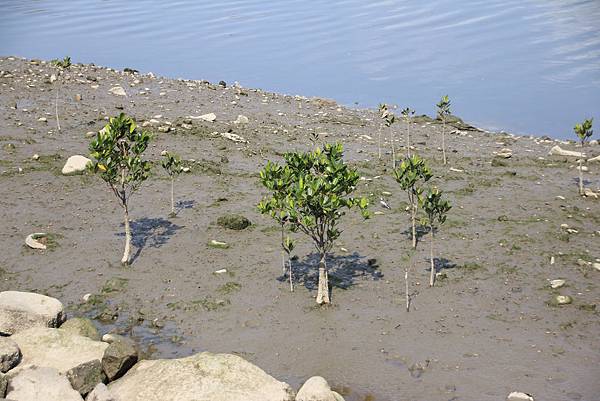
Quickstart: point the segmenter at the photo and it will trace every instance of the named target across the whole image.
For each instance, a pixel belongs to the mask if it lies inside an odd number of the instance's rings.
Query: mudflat
[[[36,291],[61,299],[72,316],[92,316],[102,330],[130,334],[146,349],[146,358],[183,356],[203,350],[238,354],[296,388],[311,375],[322,375],[348,400],[500,400],[512,391],[523,391],[540,400],[600,400],[600,323],[597,305],[600,299],[600,199],[577,195],[577,158],[548,155],[556,140],[480,131],[455,119],[447,128],[448,165],[442,165],[440,121],[418,116],[411,124],[412,150],[428,160],[434,174],[431,184],[443,189],[454,206],[436,236],[435,251],[439,280],[429,289],[429,233],[420,229],[417,253],[410,258],[410,226],[406,196],[392,177],[392,143],[399,159],[406,154],[404,121],[382,129],[377,111],[346,108],[330,100],[292,96],[199,81],[170,79],[88,65],[73,65],[63,71],[47,62],[8,57],[0,58],[0,290]],[[366,221],[352,211],[342,218],[342,234],[329,258],[332,304],[324,308],[315,304],[318,259],[308,239],[296,235],[295,291],[291,293],[281,268],[278,225],[257,211],[256,205],[266,193],[257,176],[267,160],[280,161],[286,151],[313,149],[315,142],[342,142],[347,162],[357,168],[362,177],[356,192],[371,197],[373,217]],[[147,157],[156,163],[153,175],[132,199],[130,212],[134,249],[132,266],[120,266],[123,243],[122,210],[104,183],[92,174],[62,176],[61,169],[70,155],[87,155],[91,136],[106,124],[107,118],[122,112],[132,116],[154,136]],[[176,180],[177,217],[170,217],[170,182],[158,164],[163,149],[181,154],[189,170]],[[241,231],[218,226],[219,217],[232,213],[246,216],[253,224]],[[587,188],[598,192],[600,162],[589,162],[584,177]],[[48,232],[46,251],[25,247],[27,234]],[[405,310],[404,269],[409,266],[410,313]],[[553,301],[557,295],[569,295],[573,302],[559,306]],[[600,153],[596,142],[585,150],[588,159]],[[549,280],[565,280],[563,287],[552,289]],[[210,246],[211,240],[226,242],[229,248]],[[580,151],[574,144],[560,143],[561,148]],[[382,158],[377,157],[380,131]],[[391,209],[380,206],[382,197]],[[214,112],[213,118],[197,118]]]

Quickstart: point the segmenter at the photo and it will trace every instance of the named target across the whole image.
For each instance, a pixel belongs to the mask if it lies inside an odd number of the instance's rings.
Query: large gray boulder
[[[294,401],[294,393],[288,384],[278,381],[256,366],[237,356],[228,354],[215,354],[204,352],[186,358],[165,360],[144,360],[138,363],[122,378],[109,384],[108,387],[112,394],[121,400],[136,401]]]
[[[330,386],[324,378],[319,376],[315,376],[308,379],[299,390],[295,401],[344,401],[343,397],[339,394],[331,390]]]
[[[14,291],[5,291],[0,293],[0,334],[5,335],[12,335],[20,331],[35,327],[57,327],[64,321],[66,317],[62,303],[54,298],[34,293]]]
[[[6,395],[7,399],[22,401],[84,401],[79,393],[73,389],[65,376],[60,374],[56,369],[45,367],[31,367],[20,372],[10,380]]]
[[[22,353],[22,361],[17,367],[10,371],[11,376],[14,371],[33,366],[50,367],[63,374],[79,366],[95,360],[101,361],[108,344],[101,342],[67,331],[49,328],[33,328],[17,333],[11,337],[18,345]]]
[[[114,336],[116,340],[112,341],[106,349],[102,359],[102,368],[109,381],[112,381],[124,375],[138,360],[138,352],[134,343],[129,339],[119,336]]]
[[[68,331],[91,339],[97,341],[101,341],[101,336],[99,332],[90,319],[86,318],[70,318],[63,324],[60,327],[61,330]]]
[[[4,373],[15,367],[20,361],[21,357],[21,353],[19,348],[15,342],[9,338],[5,337],[0,337],[0,372]]]

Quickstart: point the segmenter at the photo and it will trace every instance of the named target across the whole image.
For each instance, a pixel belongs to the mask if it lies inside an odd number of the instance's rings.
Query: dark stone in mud
[[[105,381],[106,377],[102,369],[102,365],[100,361],[96,359],[79,365],[67,371],[66,375],[74,390],[78,391],[83,396],[92,391],[97,384]]]
[[[217,219],[217,223],[219,226],[227,228],[233,230],[243,230],[251,225],[250,220],[243,216],[235,214],[229,214],[220,217]]]
[[[105,351],[102,360],[102,369],[110,381],[117,379],[125,374],[138,360],[138,352],[134,344],[130,340],[123,338],[117,338],[117,340],[112,342]]]

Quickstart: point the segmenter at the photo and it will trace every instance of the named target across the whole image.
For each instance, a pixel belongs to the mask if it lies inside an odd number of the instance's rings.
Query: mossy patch
[[[108,294],[116,292],[120,292],[126,289],[128,284],[128,279],[118,277],[114,277],[106,281],[104,285],[100,291],[104,294]]]
[[[230,294],[234,292],[239,291],[242,287],[242,285],[236,282],[227,282],[218,288],[217,291],[218,292],[222,294]]]
[[[226,214],[228,215],[220,216],[217,220],[217,224],[222,227],[234,230],[240,231],[245,229],[251,225],[251,221],[245,217],[241,215],[235,214]]]

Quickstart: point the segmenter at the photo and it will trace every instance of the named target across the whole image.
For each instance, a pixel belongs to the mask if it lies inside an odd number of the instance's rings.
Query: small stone
[[[556,306],[571,304],[573,300],[570,296],[566,295],[556,295],[550,302],[551,305]]]
[[[215,240],[211,240],[208,245],[211,247],[221,249],[227,249],[230,247],[228,243],[220,241]]]
[[[21,352],[18,346],[14,341],[7,337],[0,337],[0,372],[5,373],[16,366],[17,366],[21,359]],[[3,395],[0,391],[0,397]]]
[[[91,293],[89,293],[85,294],[82,298],[83,302],[88,302],[92,295]]]
[[[50,82],[52,83],[56,81],[57,79],[56,75],[55,74],[51,74],[50,78]]]
[[[188,173],[192,170],[188,167],[183,167],[181,171],[185,173]]]
[[[249,123],[249,118],[243,115],[238,115],[235,121],[234,120],[234,124],[245,124]]]
[[[222,274],[227,273],[227,269],[221,269],[214,272],[216,274]]]
[[[512,392],[507,396],[507,401],[534,401],[534,399],[531,395],[521,392]]]
[[[126,93],[124,89],[120,86],[116,86],[109,89],[109,93],[110,93],[117,96],[126,96]]]
[[[47,118],[43,117],[41,117],[37,119],[39,120],[37,121],[42,122],[47,122]]]
[[[562,287],[565,285],[566,281],[562,279],[553,279],[555,280],[550,280],[550,287],[553,289],[557,289]]]
[[[592,265],[592,266],[596,271],[600,271],[600,263],[596,262],[595,261]]]
[[[581,171],[584,172],[588,172],[589,170],[590,169],[586,166],[577,166],[576,169]]]
[[[553,265],[555,264],[555,258],[553,255],[550,259],[550,264]]]
[[[86,171],[87,167],[92,161],[86,157],[79,155],[75,155],[68,158],[66,162],[61,171],[63,175],[72,175],[81,174]]]
[[[223,133],[220,133],[220,136],[224,138],[232,141],[238,143],[248,143],[244,138],[239,135],[232,133],[227,132]]]
[[[213,113],[210,113],[206,114],[198,116],[189,116],[188,118],[197,120],[201,120],[210,122],[214,122],[216,119],[216,115]]]
[[[37,161],[37,159],[38,161],[40,157],[39,154],[34,154],[32,157],[32,159]]]

